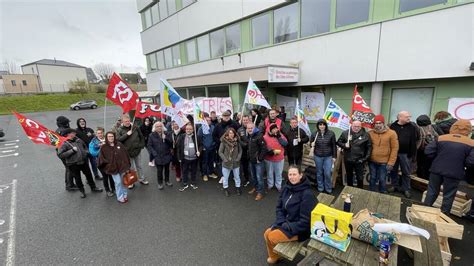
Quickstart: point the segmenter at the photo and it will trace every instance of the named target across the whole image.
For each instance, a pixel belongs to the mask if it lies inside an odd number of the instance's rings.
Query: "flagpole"
[[[300,118],[299,105],[298,98],[296,101],[297,120],[298,134],[298,139],[300,139],[300,128],[299,124],[300,122]]]
[[[106,118],[107,102],[107,97],[105,97],[104,112],[104,130],[107,131],[106,128]]]
[[[137,100],[137,103],[135,109],[134,117],[132,123],[132,131],[133,129],[133,125],[135,121],[137,109],[139,102],[139,100]]]
[[[258,117],[258,113],[257,113],[255,118],[253,122],[256,127],[259,125],[255,125],[256,122]]]
[[[193,114],[194,122],[193,120],[194,133],[196,145],[196,152],[200,151],[199,150],[198,145],[197,133],[196,126],[196,104],[194,98],[195,97],[192,97],[193,103]]]

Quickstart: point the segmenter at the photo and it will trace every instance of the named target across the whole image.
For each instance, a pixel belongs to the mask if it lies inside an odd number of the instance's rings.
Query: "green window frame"
[[[274,44],[286,42],[299,39],[300,18],[299,9],[299,2],[295,2],[293,3],[273,10],[273,42]],[[291,20],[279,20],[278,15],[288,16]],[[295,21],[291,22],[292,16],[295,16]],[[296,12],[296,15],[292,13],[289,13],[289,11]],[[281,31],[280,35],[277,36],[277,33]]]
[[[372,17],[373,10],[372,8],[373,4],[373,0],[335,0],[334,13],[335,11],[335,29],[344,29],[356,27],[360,25],[366,24],[370,22]],[[342,11],[348,11],[347,14],[355,14],[354,10],[357,8],[364,7],[360,4],[366,4],[358,2],[363,1],[367,3],[367,18],[362,18],[362,20],[356,18],[351,21],[340,21],[338,25],[338,19],[340,13],[342,16]],[[356,4],[352,8],[348,8],[341,10],[338,9],[338,7],[344,8],[343,3]],[[365,13],[365,8],[364,11]]]
[[[240,21],[238,22],[230,25],[226,27],[225,28],[225,54],[230,54],[238,52],[240,52],[242,46],[241,41],[242,43],[241,27],[241,23]],[[229,34],[236,33],[237,32],[232,32],[238,30],[238,36],[237,41],[238,43],[231,42]]]
[[[197,46],[196,39],[193,38],[193,39],[186,41],[185,44],[186,51],[187,63],[192,63],[198,61]]]
[[[251,46],[252,48],[256,48],[268,46],[272,44],[273,37],[272,36],[273,23],[272,22],[272,12],[265,12],[267,13],[260,14],[254,17],[250,18],[250,25],[251,31],[250,29]],[[267,37],[268,38],[266,42],[259,42],[257,45],[255,35],[257,34],[257,36],[261,34],[260,33],[256,33],[255,30],[257,27],[254,26],[254,21],[256,21],[260,19],[265,19],[266,16],[266,23],[268,23],[267,28],[268,32]]]

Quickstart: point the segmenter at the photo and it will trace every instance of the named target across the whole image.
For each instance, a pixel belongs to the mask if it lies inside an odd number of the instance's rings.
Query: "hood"
[[[79,121],[82,120],[84,120],[85,124],[84,128],[88,127],[87,126],[87,122],[84,118],[80,117],[82,118],[78,118],[76,122],[77,126],[77,128],[81,128],[80,124],[79,126]]]
[[[458,134],[462,135],[467,136],[471,133],[472,129],[471,124],[469,120],[461,119],[460,119],[451,126],[449,134]]]
[[[320,124],[324,124],[326,127],[326,131],[328,131],[329,130],[328,125],[325,119],[319,119],[316,124],[316,127],[317,131],[320,131],[319,126]]]
[[[70,127],[69,124],[70,120],[64,116],[58,116],[56,120],[56,125],[61,128],[62,127]]]
[[[416,120],[416,124],[419,126],[427,126],[431,124],[431,122],[430,118],[426,115],[420,115]]]
[[[302,191],[308,189],[312,188],[311,187],[309,180],[303,176],[300,183],[299,183],[295,185],[291,184],[291,183],[288,179],[286,185],[288,189],[292,192],[297,192]]]

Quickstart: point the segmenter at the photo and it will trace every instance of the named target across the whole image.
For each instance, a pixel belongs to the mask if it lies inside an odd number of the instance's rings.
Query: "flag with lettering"
[[[153,116],[159,118],[164,118],[164,115],[162,115],[159,105],[147,103],[139,101],[137,107],[135,114],[135,117],[139,118],[143,118]]]
[[[110,80],[106,95],[107,99],[109,99],[117,105],[121,106],[123,113],[130,112],[128,111],[136,109],[138,98],[139,100],[138,94],[134,90],[130,88],[128,84],[120,78],[121,77],[114,72]]]
[[[172,116],[178,112],[174,111],[172,110],[175,110],[180,109],[182,105],[186,102],[186,100],[180,96],[172,86],[168,83],[166,79],[160,79],[160,93],[161,109],[162,113],[163,113],[167,115]]]
[[[329,102],[325,111],[324,118],[327,122],[328,126],[338,128],[345,130],[349,129],[350,125],[350,120],[349,116],[345,113],[345,111],[334,102],[332,98],[331,98]]]
[[[43,144],[53,146],[59,148],[62,144],[67,138],[61,136],[57,133],[47,128],[40,123],[30,119],[16,112],[13,112],[29,139],[31,139],[34,143],[39,144]]]
[[[248,103],[250,104],[263,106],[269,109],[271,109],[270,105],[269,104],[259,89],[253,81],[252,79],[249,79],[248,85],[245,96],[244,103]]]
[[[308,122],[304,114],[304,111],[300,108],[298,99],[296,99],[295,116],[297,117],[298,127],[303,130],[304,130],[307,135],[310,136],[311,134],[310,128],[308,124]]]
[[[201,109],[193,97],[193,104],[194,108],[193,109],[194,122],[197,126],[197,124],[201,124],[205,133],[209,131],[209,126],[205,118],[204,119],[204,114]]]
[[[351,117],[352,121],[359,121],[361,122],[363,127],[372,128],[375,116],[375,115],[371,109],[360,95],[357,89],[357,84],[354,89],[354,91],[352,105]]]

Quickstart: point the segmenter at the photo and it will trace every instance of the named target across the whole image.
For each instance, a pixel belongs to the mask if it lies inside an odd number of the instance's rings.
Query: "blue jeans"
[[[99,175],[99,174],[97,166],[97,158],[89,154],[88,155],[89,160],[91,167],[92,171],[94,175],[94,177],[100,176]]]
[[[112,175],[115,185],[115,190],[116,196],[118,201],[124,201],[125,198],[127,198],[127,194],[128,192],[127,188],[125,188],[122,182],[123,176],[125,174],[114,174],[116,175]]]
[[[233,172],[233,176],[235,184],[235,185],[238,189],[241,185],[240,178],[240,168],[238,167],[233,169],[229,169],[224,167],[222,167],[223,177],[223,188],[225,189],[229,187],[228,182],[231,170]]]
[[[382,192],[386,192],[386,184],[387,168],[387,164],[378,163],[374,162],[369,162],[370,174],[370,190],[372,191],[376,191],[376,184],[378,180],[379,186],[379,192],[384,193]]]
[[[268,189],[271,189],[275,184],[275,187],[279,190],[281,190],[282,184],[282,175],[284,164],[284,160],[279,161],[275,162],[273,161],[265,160],[265,163],[267,171],[267,181]]]
[[[431,207],[438,197],[440,190],[442,184],[443,186],[443,198],[441,207],[441,211],[446,214],[450,213],[458,188],[460,181],[459,179],[448,178],[437,174],[431,173],[429,182],[427,195],[425,199],[424,204]]]
[[[396,188],[401,191],[410,191],[411,187],[410,185],[411,179],[410,180],[411,168],[411,159],[407,158],[407,154],[402,154],[398,153],[397,159],[392,171],[391,172],[391,181],[394,188]],[[401,177],[401,183],[398,174],[398,170],[400,166],[402,174]],[[401,189],[400,187],[401,184]]]
[[[333,161],[331,156],[323,157],[315,156],[314,158],[316,166],[317,172],[317,179],[318,191],[321,192],[325,190],[326,192],[331,193],[332,193],[332,165]]]
[[[264,187],[263,174],[263,164],[262,162],[256,163],[258,162],[250,162],[249,165],[251,176],[252,184],[258,193],[263,194],[264,190],[263,185]]]
[[[203,150],[203,154],[201,163],[201,169],[202,175],[204,175],[208,176],[214,172],[214,159],[216,152],[214,149],[210,150],[206,149],[207,150]]]

